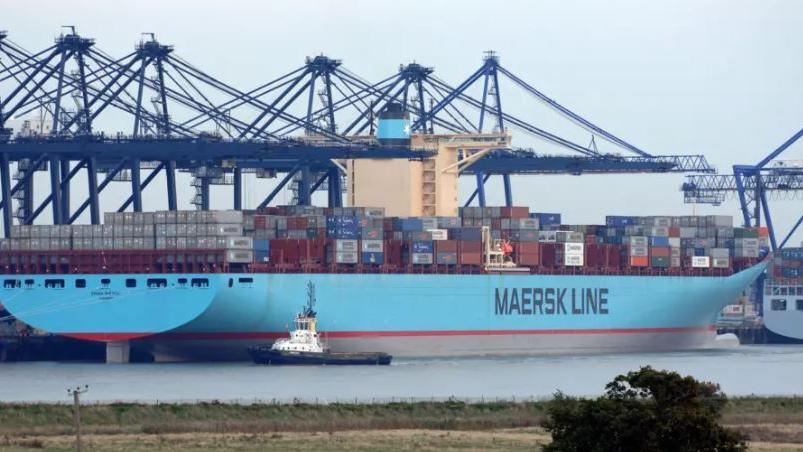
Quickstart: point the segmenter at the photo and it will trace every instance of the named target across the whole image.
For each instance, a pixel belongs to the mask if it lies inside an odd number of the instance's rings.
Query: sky
[[[8,31],[10,39],[31,51],[49,47],[64,25],[75,25],[80,35],[95,38],[99,48],[118,57],[131,51],[143,32],[153,32],[161,42],[175,46],[175,52],[186,61],[245,91],[302,65],[305,57],[321,54],[342,60],[345,68],[375,82],[395,72],[400,64],[414,61],[435,68],[436,76],[456,86],[481,65],[484,50],[496,50],[503,66],[527,82],[603,128],[653,154],[702,154],[724,174],[735,164],[754,164],[803,127],[803,59],[803,32],[799,25],[803,2],[699,0],[657,1],[475,1],[409,0],[405,2],[377,1],[194,1],[1,0],[0,28]],[[605,215],[674,215],[707,214],[739,215],[737,202],[731,200],[718,207],[684,204],[680,190],[683,175],[514,176],[514,203],[539,211],[563,213],[565,223],[603,223]],[[521,91],[505,86],[500,89],[504,107],[547,129],[559,131],[566,126]],[[778,235],[783,236],[803,212],[803,198],[771,202]],[[251,207],[269,192],[274,181],[247,181],[245,203]],[[146,190],[145,206],[149,209],[165,208],[164,187],[157,181]],[[541,142],[514,131],[514,145],[552,154]],[[230,207],[230,195],[224,187],[213,189],[212,209]],[[489,180],[488,203],[503,204],[502,180]],[[115,209],[124,190],[118,186],[103,195],[103,210]],[[796,143],[782,156],[786,160],[803,160],[803,142]],[[180,206],[188,208],[192,190],[187,186],[179,195]],[[471,179],[460,182],[464,199],[473,188]],[[803,230],[792,240],[803,241]]]

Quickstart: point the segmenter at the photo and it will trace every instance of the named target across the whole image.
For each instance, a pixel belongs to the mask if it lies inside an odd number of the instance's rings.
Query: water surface
[[[144,402],[214,400],[234,402],[306,400],[322,402],[345,401],[380,401],[404,398],[424,399],[456,397],[461,399],[530,398],[550,397],[557,389],[571,395],[597,395],[603,392],[605,384],[617,375],[647,364],[660,369],[670,369],[702,379],[718,382],[728,395],[803,395],[803,346],[742,346],[734,349],[670,353],[543,357],[519,357],[395,360],[391,366],[359,366],[297,367],[259,366],[248,363],[181,363],[135,364],[62,363],[49,362],[0,364],[0,401],[27,401],[68,402],[66,388],[87,384],[91,387],[83,399],[89,401],[139,401]]]

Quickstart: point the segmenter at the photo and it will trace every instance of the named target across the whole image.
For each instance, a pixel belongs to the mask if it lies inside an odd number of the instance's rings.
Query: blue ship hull
[[[714,322],[719,311],[742,292],[764,270],[764,262],[729,277],[511,275],[329,274],[240,274],[22,275],[6,276],[0,300],[7,310],[29,325],[53,333],[100,341],[128,341],[153,352],[157,360],[209,359],[248,359],[247,347],[287,336],[288,325],[304,303],[306,282],[312,281],[316,286],[319,329],[333,351],[382,351],[397,356],[444,356],[498,354],[586,353],[688,349],[708,346],[715,335]]]

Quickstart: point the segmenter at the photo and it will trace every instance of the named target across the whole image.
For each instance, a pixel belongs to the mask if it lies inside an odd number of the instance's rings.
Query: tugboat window
[[[238,280],[240,284],[253,284],[253,278],[247,277],[249,278],[239,278],[239,280]]]
[[[110,279],[106,278],[102,279],[101,280],[101,287],[104,288],[108,288],[110,285]]]
[[[64,280],[62,279],[46,279],[45,282],[45,288],[64,288]]]
[[[33,287],[34,283],[34,280],[32,279],[27,279],[26,278],[25,283],[26,288],[30,288]]]
[[[126,287],[129,288],[135,288],[137,285],[136,279],[130,278],[128,279],[126,279]]]
[[[233,287],[233,278],[229,278],[228,283],[228,287]]]
[[[796,309],[799,311],[803,311],[803,299],[797,299],[796,302]]]
[[[86,286],[86,280],[84,279],[76,279],[75,282],[75,287],[78,288],[85,288]]]
[[[208,279],[204,278],[193,278],[191,281],[191,287],[194,287],[207,288],[209,285]]]
[[[774,311],[786,311],[787,308],[786,304],[786,300],[782,299],[772,299],[771,302],[771,309]]]
[[[185,278],[178,278],[177,282],[179,286],[186,286],[187,282],[187,279]]]

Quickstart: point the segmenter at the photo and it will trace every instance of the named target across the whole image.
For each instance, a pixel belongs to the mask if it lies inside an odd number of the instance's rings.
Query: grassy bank
[[[86,405],[82,407],[82,418],[87,441],[96,448],[104,450],[134,450],[190,448],[195,450],[252,449],[334,448],[344,450],[407,449],[530,449],[550,439],[538,426],[544,417],[544,402],[503,402],[469,403],[448,401],[411,403],[310,405],[304,404],[276,405],[270,404],[236,405],[211,403],[142,405],[138,404]],[[725,412],[723,423],[744,431],[763,450],[763,443],[789,443],[803,451],[803,398],[733,398]],[[72,408],[68,405],[35,404],[31,405],[1,404],[0,409],[0,449],[11,450],[36,448],[69,449],[72,445]]]

